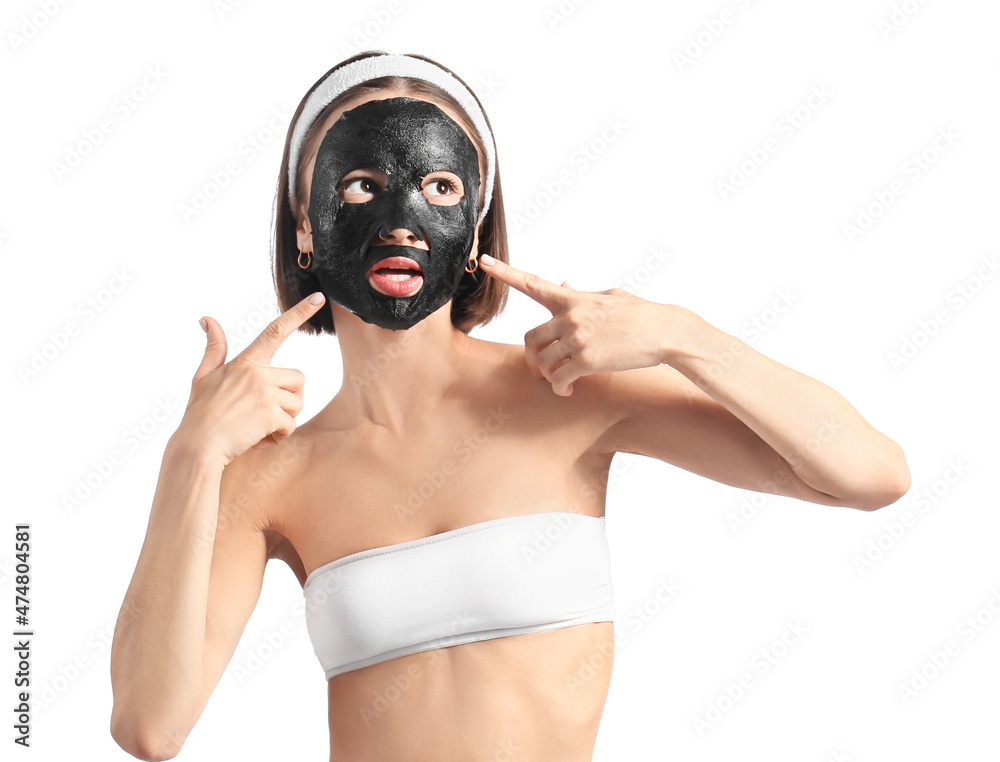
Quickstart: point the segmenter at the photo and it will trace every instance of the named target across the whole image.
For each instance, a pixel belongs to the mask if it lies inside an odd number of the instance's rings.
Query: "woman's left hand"
[[[528,331],[524,336],[526,361],[535,377],[547,379],[558,396],[571,396],[575,379],[586,375],[660,365],[663,361],[665,345],[664,338],[673,323],[677,306],[651,302],[618,287],[598,292],[579,291],[569,286],[567,281],[557,285],[533,273],[526,272],[499,261],[488,264],[483,256],[480,261],[485,272],[537,301],[552,313],[552,319]]]

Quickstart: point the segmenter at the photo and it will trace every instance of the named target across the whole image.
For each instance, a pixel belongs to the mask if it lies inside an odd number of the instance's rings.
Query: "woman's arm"
[[[176,756],[227,665],[260,594],[267,557],[266,535],[246,519],[250,504],[238,485],[245,483],[242,457],[225,466],[175,433],[165,450],[144,543],[116,625],[111,654],[111,674],[114,702],[111,723],[111,735],[124,750],[143,760],[164,760]]]
[[[266,530],[255,495],[246,489],[248,472],[258,464],[244,453],[282,448],[296,429],[294,418],[301,410],[304,376],[299,370],[271,367],[270,363],[281,342],[320,309],[325,297],[318,292],[301,300],[269,323],[245,350],[227,363],[228,345],[222,326],[207,316],[200,320],[208,338],[205,353],[193,379],[191,395],[183,418],[165,450],[143,547],[117,623],[112,647],[113,737],[127,751],[144,759],[167,759],[177,754],[231,657],[260,593],[268,552]]]
[[[684,307],[648,301],[619,288],[598,292],[578,291],[564,284],[559,285],[485,256],[480,258],[486,272],[531,297],[551,311],[553,319],[525,333],[525,359],[533,374],[550,382],[556,395],[570,396],[578,379],[613,421],[597,446],[605,452],[621,451],[649,455],[728,484],[828,504],[873,510],[896,501],[910,488],[910,477],[901,446],[872,427],[846,399],[824,384],[768,358],[735,337],[720,331]]]
[[[608,400],[618,407],[618,420],[604,435],[605,448],[650,455],[739,487],[788,496],[819,503],[873,510],[895,502],[910,489],[910,476],[903,451],[897,443],[871,426],[842,395],[819,381],[768,358],[734,336],[717,329],[691,311],[674,305],[660,305],[661,324],[648,326],[651,342],[662,336],[661,365],[609,374],[603,379]]]

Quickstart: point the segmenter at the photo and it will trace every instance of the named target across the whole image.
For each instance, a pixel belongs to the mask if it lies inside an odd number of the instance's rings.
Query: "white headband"
[[[289,150],[288,170],[289,176],[289,201],[294,207],[297,169],[301,144],[314,121],[333,99],[349,88],[375,78],[393,75],[411,77],[427,81],[440,87],[457,101],[472,121],[486,149],[487,159],[484,204],[479,216],[479,223],[483,220],[490,206],[495,174],[495,143],[485,117],[475,97],[467,87],[448,72],[434,64],[405,54],[383,54],[363,58],[337,68],[312,91],[303,107],[292,134]]]

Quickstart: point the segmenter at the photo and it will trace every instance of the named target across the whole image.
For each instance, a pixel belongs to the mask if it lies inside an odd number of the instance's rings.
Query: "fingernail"
[[[320,292],[316,292],[309,297],[309,303],[315,305],[321,304],[324,299],[324,295]]]
[[[202,319],[199,319],[199,323],[207,335],[208,332],[208,328],[207,321],[206,322],[204,318],[200,318]]]
[[[496,263],[496,259],[491,256],[487,254],[482,254],[480,257],[480,263],[488,265],[493,265]]]

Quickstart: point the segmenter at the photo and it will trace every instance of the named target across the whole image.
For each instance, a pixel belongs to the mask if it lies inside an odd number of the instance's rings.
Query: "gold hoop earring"
[[[472,269],[469,269],[468,263],[464,268],[465,272],[471,273],[475,272],[478,268],[479,264],[478,258],[473,256],[469,258],[468,262],[473,264]]]
[[[308,269],[310,267],[312,259],[312,252],[300,252],[297,261],[299,267],[304,270]],[[307,259],[305,264],[303,264],[302,259],[303,254],[307,255]]]

